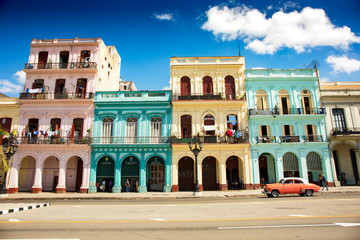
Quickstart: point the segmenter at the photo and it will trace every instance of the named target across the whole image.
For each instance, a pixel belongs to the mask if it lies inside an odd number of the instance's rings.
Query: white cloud
[[[169,13],[165,13],[161,14],[154,13],[153,15],[156,19],[161,20],[174,21],[173,14]]]
[[[18,82],[24,84],[25,82],[26,77],[26,73],[22,71],[17,71],[14,75]]]
[[[329,78],[325,77],[320,77],[320,81],[323,82],[328,82],[331,80]]]
[[[164,90],[170,90],[170,86],[165,86],[161,89]]]
[[[340,56],[336,56],[330,55],[325,61],[329,64],[330,64],[332,68],[333,68],[335,73],[344,72],[348,73],[349,74],[355,71],[359,71],[360,69],[360,61],[355,59],[351,59],[345,56],[345,55],[338,57]]]
[[[353,43],[360,43],[360,38],[353,33],[350,28],[346,26],[340,27],[333,25],[323,9],[314,9],[310,7],[306,7],[300,12],[295,10],[291,12],[286,13],[281,10],[273,14],[270,18],[266,18],[266,14],[262,13],[257,9],[253,9],[243,5],[238,7],[230,8],[226,6],[221,7],[217,6],[211,8],[206,12],[207,16],[207,20],[200,28],[211,32],[224,41],[231,41],[242,37],[247,45],[245,49],[250,49],[260,54],[272,54],[284,47],[291,48],[300,53],[314,47],[323,46],[331,46],[337,48],[348,49],[349,45]]]
[[[18,85],[10,82],[9,80],[1,79],[0,80],[0,92],[3,93],[20,93],[18,92],[22,91],[23,87],[22,85]]]

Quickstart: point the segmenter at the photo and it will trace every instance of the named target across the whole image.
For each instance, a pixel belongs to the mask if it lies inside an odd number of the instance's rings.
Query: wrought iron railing
[[[220,100],[225,99],[220,95],[222,94],[207,94],[203,95],[199,94],[191,94],[189,95],[174,95],[172,96],[172,100]]]
[[[93,137],[92,140],[92,144],[165,144],[170,143],[170,137]]]
[[[62,93],[39,93],[23,92],[25,93],[20,93],[20,99],[93,99],[95,95],[93,92],[81,93],[70,92]]]
[[[280,141],[284,143],[295,142],[300,142],[300,137],[298,136],[280,136]]]
[[[91,139],[88,137],[70,137],[50,136],[46,137],[44,136],[28,136],[24,137],[17,137],[16,141],[17,141],[18,144],[89,144]]]
[[[213,143],[230,144],[247,143],[250,141],[249,140],[248,136],[245,136],[245,135],[238,138],[234,137],[230,137],[226,136],[225,137],[215,136],[202,136],[200,137],[204,144],[205,143]],[[174,144],[178,144],[187,143],[193,140],[193,138],[180,138],[172,137],[171,139],[171,143]]]
[[[334,135],[332,136],[339,135],[345,135],[360,134],[360,128],[334,128],[333,130],[332,128],[330,135]]]
[[[266,108],[261,110],[255,109],[249,109],[248,111],[249,115],[293,115],[298,114],[302,115],[311,114],[326,114],[325,108],[291,108],[287,109],[273,108]]]
[[[97,63],[95,62],[66,62],[64,63],[26,63],[24,69],[76,69],[93,68],[91,69],[97,68]]]
[[[323,136],[321,135],[307,135],[303,136],[304,141],[307,142],[323,142],[325,140]]]

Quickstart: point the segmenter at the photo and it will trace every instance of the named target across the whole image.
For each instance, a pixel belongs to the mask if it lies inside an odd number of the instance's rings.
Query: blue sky
[[[322,81],[360,81],[360,2],[356,0],[337,1],[333,0],[322,0],[274,1],[270,0],[218,1],[191,0],[141,1],[132,0],[96,1],[92,0],[82,1],[72,0],[52,1],[46,0],[36,1],[0,0],[0,40],[1,46],[0,63],[0,92],[10,96],[18,96],[24,82],[24,75],[21,71],[28,59],[31,39],[54,38],[101,37],[107,45],[115,45],[122,59],[121,76],[124,81],[134,81],[139,90],[157,90],[169,87],[169,58],[173,56],[235,56],[239,54],[238,45],[240,45],[241,55],[245,56],[246,68],[305,68],[314,58],[320,62],[319,68]]]

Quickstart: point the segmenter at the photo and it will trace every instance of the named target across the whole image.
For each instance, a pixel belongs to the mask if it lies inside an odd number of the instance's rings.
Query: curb
[[[0,215],[16,212],[21,211],[29,210],[37,208],[45,207],[50,206],[50,203],[46,203],[44,204],[40,204],[34,205],[23,207],[16,208],[5,210],[0,210]]]

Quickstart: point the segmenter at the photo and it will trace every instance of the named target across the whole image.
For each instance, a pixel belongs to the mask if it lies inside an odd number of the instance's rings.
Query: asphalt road
[[[310,197],[282,196],[278,198],[254,197],[248,197],[225,199],[193,199],[171,200],[167,199],[149,200],[62,200],[50,201],[51,206],[27,211],[8,214],[0,216],[0,239],[183,239],[327,239],[360,239],[360,194],[327,194]]]

